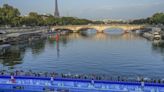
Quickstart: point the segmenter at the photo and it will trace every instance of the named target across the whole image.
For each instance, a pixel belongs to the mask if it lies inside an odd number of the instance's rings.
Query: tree
[[[46,26],[47,25],[55,25],[56,23],[55,18],[51,15],[49,16],[44,20]]]
[[[15,18],[20,16],[20,13],[18,9],[17,8],[13,8],[13,7],[7,4],[4,4],[2,8],[0,8],[0,16],[1,22],[5,25],[11,25],[12,24],[12,20]]]
[[[157,13],[152,16],[147,18],[148,19],[142,19],[134,20],[130,23],[135,24],[143,24],[147,23],[152,24],[164,24],[164,13]]]
[[[21,20],[20,22],[21,17],[14,17],[12,20],[11,24],[13,25],[11,26],[20,26],[21,24]]]
[[[30,26],[39,26],[44,24],[43,18],[38,14],[35,12],[30,12],[28,16],[23,18],[23,23]]]
[[[164,13],[157,13],[155,14],[151,17],[151,21],[156,24],[164,24]]]
[[[29,16],[21,16],[21,15],[18,9],[11,6],[7,4],[4,4],[3,7],[0,7],[0,25],[4,25],[17,26],[27,25],[28,26],[41,26],[45,25],[49,26],[56,25],[82,25],[86,24],[93,23],[92,21],[85,19],[81,19],[73,17],[67,17],[55,18],[54,16],[50,15],[39,15],[39,14],[35,12],[31,12],[27,15]]]

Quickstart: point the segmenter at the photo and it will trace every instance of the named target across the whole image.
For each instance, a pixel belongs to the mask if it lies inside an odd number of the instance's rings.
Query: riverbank
[[[5,43],[9,44],[13,44],[13,43],[15,44],[25,42],[28,40],[30,40],[36,38],[36,39],[41,38],[44,36],[44,32],[45,34],[48,30],[48,27],[31,27],[33,28],[29,27],[17,27],[13,28],[0,28],[0,34],[1,32],[0,37],[0,44],[7,44]]]
[[[145,38],[151,41],[157,40],[162,41],[164,40],[164,29],[163,31],[162,27],[156,27],[151,26],[147,27],[146,26],[143,30],[142,28],[143,31],[139,33],[140,36]]]
[[[34,27],[10,27],[8,28],[4,27],[0,27],[0,33],[10,34],[13,33],[19,33],[32,32],[38,30],[40,30],[44,32],[44,31],[47,32],[43,29],[49,29],[49,27],[47,26],[36,26]]]
[[[47,30],[48,32],[48,27],[16,27],[12,28],[0,28],[0,53],[1,51],[0,55],[2,55],[8,51],[9,47],[11,47],[11,45],[25,44],[30,42],[34,42],[39,40],[43,40],[47,38],[46,36]]]

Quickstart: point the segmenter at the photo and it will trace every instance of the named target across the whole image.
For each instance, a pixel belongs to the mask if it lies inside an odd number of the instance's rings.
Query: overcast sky
[[[99,20],[100,19],[106,19],[110,18],[115,19],[130,19],[145,18],[157,12],[164,12],[164,0],[58,0],[60,15],[65,16],[72,16],[82,18],[95,19]],[[41,14],[48,13],[53,14],[54,10],[54,0],[0,0],[0,6],[2,6],[4,4],[8,4],[13,6],[17,8],[21,11],[22,15],[25,15],[32,11],[37,12]]]

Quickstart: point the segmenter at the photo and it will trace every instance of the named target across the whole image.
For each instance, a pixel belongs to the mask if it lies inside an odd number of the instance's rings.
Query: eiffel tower
[[[55,9],[54,16],[56,17],[60,17],[59,11],[58,8],[58,2],[59,1],[55,0]]]

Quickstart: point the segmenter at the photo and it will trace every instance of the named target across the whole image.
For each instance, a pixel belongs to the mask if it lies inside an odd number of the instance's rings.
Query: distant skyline
[[[91,19],[95,20],[106,19],[125,19],[123,20],[132,19],[145,18],[151,16],[155,13],[160,12],[164,12],[164,0],[58,0],[59,9],[61,17],[62,16],[71,16],[75,17]],[[0,0],[0,6],[2,6],[4,4],[8,4],[13,6],[19,9],[22,15],[27,15],[29,12],[34,11],[32,12],[37,12],[40,14],[54,14],[54,9],[55,5],[54,4],[55,0]]]

